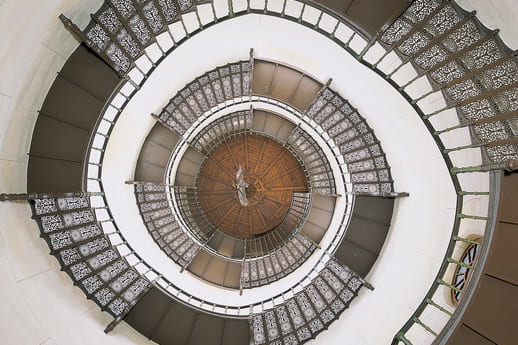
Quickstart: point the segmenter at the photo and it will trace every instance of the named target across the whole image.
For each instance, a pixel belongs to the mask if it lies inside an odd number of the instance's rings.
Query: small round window
[[[458,265],[456,269],[452,281],[452,285],[456,288],[451,290],[451,297],[453,305],[457,305],[462,297],[462,292],[459,291],[464,291],[468,284],[471,277],[473,267],[483,238],[478,236],[469,240],[477,243],[470,243],[466,249],[461,256],[459,260],[463,265]]]

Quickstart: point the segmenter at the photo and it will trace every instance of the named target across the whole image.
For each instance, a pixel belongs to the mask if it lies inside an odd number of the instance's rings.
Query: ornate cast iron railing
[[[208,220],[196,197],[197,192],[195,187],[182,187],[176,186],[173,191],[172,196],[175,200],[175,204],[177,209],[175,213],[181,222],[185,224],[184,231],[194,237],[197,241],[216,255],[229,260],[236,261],[240,261],[244,259],[265,256],[273,252],[292,238],[298,231],[303,224],[308,214],[311,207],[311,193],[299,192],[294,192],[285,218],[278,226],[269,231],[265,234],[252,237],[248,239],[241,239],[224,233]],[[237,247],[243,249],[229,255],[218,251],[218,248],[212,246],[210,242],[216,233],[221,237],[226,239],[235,244],[231,247]]]
[[[129,265],[125,258],[118,253],[109,238],[109,234],[103,232],[101,224],[97,219],[96,214],[104,209],[91,207],[88,194],[80,196],[70,197],[40,197],[32,199],[33,218],[37,221],[41,231],[41,237],[47,242],[52,254],[57,258],[62,268],[82,291],[104,311],[106,311],[116,318],[128,312],[148,290],[151,285],[149,281],[143,277]]]
[[[351,104],[326,84],[303,115],[296,111],[297,117],[302,117],[308,123],[314,122],[322,132],[322,136],[328,136],[332,145],[336,147],[346,164],[353,186],[353,193],[369,193],[373,195],[390,195],[393,191],[393,182],[385,155],[374,133],[365,120]],[[251,85],[253,74],[254,60],[252,56],[249,62],[242,61],[219,67],[197,78],[177,93],[159,115],[153,115],[159,122],[187,140],[192,133],[207,116],[212,113],[214,108],[224,104],[228,105],[234,103],[236,99],[252,102]],[[309,174],[310,184],[314,192],[324,195],[336,195],[336,187],[329,166],[323,152],[309,135],[297,127],[290,136],[285,144],[299,159]],[[202,130],[196,137],[189,141],[192,147],[204,154],[206,150],[200,142],[212,136],[220,136],[217,131],[221,126],[217,125],[211,134]],[[243,124],[247,127],[247,120]],[[252,121],[250,117],[248,126]]]
[[[250,94],[251,67],[249,61],[242,61],[217,68],[198,78],[176,94],[158,116],[160,122],[171,128],[180,135],[184,135],[203,114],[219,104]]]
[[[350,103],[326,85],[314,102],[305,113],[306,116],[319,125],[339,149],[348,167],[354,192],[364,192],[378,194],[393,192],[393,183],[387,161],[381,146],[374,133],[365,120]]]
[[[109,229],[110,233],[117,236],[118,240],[123,242],[117,244],[116,248],[125,256],[135,269],[146,277],[156,286],[185,304],[198,309],[204,312],[216,315],[225,315],[229,317],[245,317],[251,313],[256,313],[278,305],[280,300],[286,300],[292,296],[293,292],[306,285],[309,277],[321,271],[325,262],[329,259],[333,250],[339,243],[341,236],[348,225],[342,224],[339,231],[332,240],[328,251],[321,252],[321,257],[304,279],[297,283],[291,288],[266,301],[258,302],[246,307],[234,307],[207,302],[181,289],[154,270],[137,254],[125,240],[114,222],[110,213],[108,218],[101,224]],[[108,135],[115,121],[123,106],[108,105],[105,115],[109,120],[99,119],[100,123],[107,123],[112,126],[100,128],[100,132],[96,133],[93,137],[94,146],[92,150],[95,154],[90,157],[88,165],[96,169],[90,169],[86,182],[88,189],[102,191],[101,175],[102,171],[102,156],[107,143]],[[252,96],[252,100],[272,104],[292,112],[297,112],[282,102],[263,97]],[[101,200],[104,208],[109,212],[108,205],[104,196],[96,198]],[[230,104],[248,103],[250,99],[242,100],[234,100]],[[125,94],[123,98],[127,101],[131,97]],[[136,89],[130,84],[130,89],[135,93]],[[117,99],[118,94],[114,94],[113,100]],[[128,91],[118,91],[122,93]]]
[[[249,319],[251,344],[259,345],[266,344],[301,344],[313,338],[330,325],[346,309],[365,283],[363,279],[346,267],[334,260],[330,260],[318,276],[313,279],[309,285],[279,306],[259,314],[252,314]]]
[[[518,86],[516,58],[497,36],[497,31],[488,30],[479,22],[474,13],[467,13],[452,1],[415,1],[375,42],[387,49],[383,55],[369,65],[378,73],[386,77],[409,101],[420,114],[443,153],[451,172],[453,182],[458,194],[457,218],[448,250],[435,282],[414,314],[394,338],[393,344],[399,343],[412,344],[412,339],[407,336],[407,332],[414,327],[420,328],[436,338],[440,330],[433,330],[421,316],[426,308],[454,317],[464,309],[476,280],[468,287],[461,290],[446,282],[448,272],[462,264],[452,258],[454,246],[467,240],[459,236],[459,227],[463,219],[486,222],[486,232],[479,259],[474,268],[480,272],[491,240],[498,199],[498,169],[513,169],[518,152],[516,124],[517,116],[514,110]],[[488,191],[464,191],[458,175],[471,172],[489,172],[492,182]],[[459,151],[481,147],[483,164],[475,167],[454,167],[451,156]],[[441,141],[441,135],[467,127],[473,135],[473,144],[446,149]],[[488,215],[467,215],[463,213],[464,204],[471,196],[486,196],[490,199]],[[433,298],[445,288],[467,296],[452,315],[454,308],[436,303]],[[459,125],[447,128],[434,128],[429,119],[451,109],[455,109],[459,117]],[[446,107],[428,113],[422,112],[419,103],[439,91],[446,101]],[[407,92],[423,76],[431,83],[431,91],[412,97]],[[416,72],[414,76],[398,84],[391,79],[406,66],[411,66]],[[383,72],[378,68],[393,55],[401,62],[389,71]],[[366,47],[364,57],[371,47]]]
[[[153,239],[170,258],[179,265],[184,268],[190,263],[201,247],[187,235],[177,221],[170,207],[167,195],[168,190],[168,186],[150,183],[134,182],[137,204],[144,222]]]
[[[488,223],[479,261],[475,267],[484,263],[484,252],[491,240],[492,225],[498,192],[498,176],[494,171],[516,168],[516,79],[514,54],[503,44],[494,31],[487,30],[473,15],[465,12],[452,1],[429,1],[415,1],[399,19],[385,31],[367,41],[363,35],[354,31],[345,18],[304,3],[297,10],[289,8],[287,1],[281,2],[280,10],[275,10],[265,2],[264,9],[254,9],[249,4],[244,11],[236,13],[231,5],[217,11],[212,2],[207,6],[211,6],[214,14],[213,20],[202,24],[177,42],[169,30],[165,32],[173,37],[174,45],[167,50],[163,49],[167,54],[190,36],[215,22],[250,13],[259,13],[276,16],[295,21],[313,29],[332,40],[376,73],[385,78],[414,108],[421,117],[443,154],[444,159],[451,171],[451,178],[457,192],[457,219],[452,230],[451,241],[435,282],[412,317],[396,336],[394,342],[412,343],[404,334],[413,326],[420,327],[435,336],[438,330],[434,331],[419,318],[424,309],[434,308],[442,312],[450,313],[432,300],[434,293],[440,288],[450,289],[442,279],[448,268],[456,263],[449,262],[455,243],[466,240],[459,236],[459,227],[462,219],[471,219]],[[163,57],[153,59],[147,55],[147,63],[140,63],[135,60],[129,64],[135,68],[127,73],[128,82],[115,92],[113,99],[119,97],[119,104],[111,104],[105,121],[110,127],[126,101]],[[488,172],[493,182],[489,190],[479,191],[465,190],[458,175],[472,172]],[[455,167],[450,153],[479,147],[483,151],[484,163],[478,166]],[[445,147],[440,135],[462,128],[469,128],[474,134],[473,144],[458,147]],[[468,215],[463,213],[463,205],[473,196],[486,196],[490,201],[488,215]],[[448,128],[435,128],[429,118],[451,109],[455,109],[460,116],[459,125]],[[441,91],[448,103],[446,107],[432,112],[424,112],[419,104],[433,93]],[[421,95],[411,96],[412,84],[422,77],[426,77],[432,85],[431,91]],[[418,72],[403,82],[397,82],[392,78],[408,64]],[[105,143],[106,130],[102,129],[92,140],[94,149],[102,153]],[[400,66],[388,71],[381,66],[395,55],[401,62]],[[89,190],[100,191],[99,177],[88,176]],[[320,13],[316,22],[306,20],[303,13],[310,9]],[[380,57],[372,59],[371,55],[380,47],[386,52]],[[335,23],[331,25],[320,20],[325,12]],[[100,157],[89,161],[91,166],[100,163]],[[476,285],[477,278],[475,273],[470,286]],[[92,46],[93,42],[86,39],[86,43]],[[469,297],[469,287],[464,293]],[[213,311],[221,307],[213,306]],[[158,276],[157,283],[162,282]]]
[[[248,111],[240,111],[236,113],[225,116],[212,122],[206,127],[201,130],[191,141],[191,146],[206,156],[208,156],[214,149],[228,140],[234,137],[249,133],[252,125],[253,117],[253,111],[252,109]]]

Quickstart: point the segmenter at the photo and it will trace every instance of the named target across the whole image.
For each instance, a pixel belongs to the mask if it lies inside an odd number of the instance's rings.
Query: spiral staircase
[[[27,200],[51,254],[85,296],[113,318],[104,331],[111,332],[123,321],[150,340],[160,344],[286,344],[319,343],[321,332],[342,332],[333,326],[349,307],[378,286],[369,282],[391,226],[398,214],[398,198],[409,194],[398,190],[383,144],[364,116],[344,96],[343,88],[332,80],[320,81],[304,70],[250,52],[248,59],[230,60],[197,76],[173,94],[157,114],[144,114],[152,124],[139,146],[132,178],[118,183],[129,187],[151,247],[173,268],[174,274],[154,265],[133,239],[113,201],[117,199],[107,185],[111,147],[110,140],[120,132],[117,127],[124,114],[169,57],[180,53],[183,45],[220,23],[255,14],[287,20],[313,30],[353,57],[361,65],[385,80],[417,114],[440,150],[457,197],[453,226],[435,278],[404,324],[385,342],[395,344],[511,344],[515,338],[516,302],[516,271],[507,264],[517,258],[511,245],[516,239],[515,198],[518,139],[516,56],[493,31],[453,1],[417,1],[396,3],[386,18],[364,18],[355,7],[309,1],[233,1],[116,0],[104,2],[83,30],[61,14],[64,25],[82,41],[58,74],[41,107],[32,138],[28,164],[26,194],[2,194],[2,200]],[[247,186],[245,206],[236,191],[235,172],[243,169]],[[235,302],[219,303],[216,297],[203,294],[212,289],[235,295]],[[483,214],[470,214],[470,205],[481,197],[488,204]],[[477,257],[464,262],[466,246],[477,246]],[[483,241],[470,237],[470,227],[483,228]],[[481,157],[479,165],[464,165],[473,158]],[[457,305],[446,298],[457,293]]]

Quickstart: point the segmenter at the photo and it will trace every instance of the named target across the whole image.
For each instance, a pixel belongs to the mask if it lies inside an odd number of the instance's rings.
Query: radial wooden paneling
[[[245,135],[228,141],[222,144],[211,153],[201,169],[198,178],[198,195],[203,210],[212,223],[226,233],[239,238],[248,238],[265,232],[280,224],[288,209],[291,199],[292,190],[307,190],[306,179],[302,168],[294,156],[281,145],[269,138],[258,135]],[[239,166],[243,167],[245,180],[250,185],[247,189],[247,197],[249,201],[249,206],[245,207],[241,205],[237,196],[237,192],[233,185],[236,181],[236,174]]]

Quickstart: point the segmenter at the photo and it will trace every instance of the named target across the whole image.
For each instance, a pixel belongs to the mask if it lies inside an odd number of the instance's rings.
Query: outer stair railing
[[[412,317],[395,336],[394,343],[413,344],[409,329],[420,328],[435,338],[441,329],[432,329],[421,316],[425,310],[435,309],[446,315],[446,321],[454,311],[432,299],[439,289],[453,289],[446,277],[448,270],[457,264],[452,257],[456,243],[465,241],[464,230],[459,231],[464,219],[487,223],[483,246],[487,249],[493,229],[492,224],[497,205],[498,173],[501,169],[515,170],[517,166],[516,110],[517,80],[515,54],[504,45],[495,32],[484,27],[473,14],[463,10],[452,1],[416,1],[386,30],[371,38],[355,31],[345,18],[297,1],[265,1],[262,9],[254,8],[247,1],[244,10],[238,10],[231,1],[226,4],[218,2],[193,6],[198,23],[195,29],[189,30],[182,19],[181,24],[185,29],[184,38],[176,40],[173,32],[168,28],[163,31],[174,42],[168,47],[157,42],[150,43],[165,54],[144,54],[134,61],[125,60],[129,53],[120,54],[120,44],[113,42],[112,57],[100,50],[108,40],[102,41],[96,50],[106,61],[128,78],[112,99],[118,102],[110,104],[111,116],[103,121],[107,124],[91,140],[101,154],[106,142],[106,135],[125,102],[154,69],[158,62],[182,42],[215,22],[250,13],[260,13],[284,18],[312,28],[335,42],[365,65],[384,78],[412,105],[436,142],[451,173],[451,179],[458,193],[456,219],[451,235],[450,243],[435,282]],[[456,147],[447,147],[442,140],[444,135],[467,127],[473,135],[472,143]],[[475,166],[455,166],[454,154],[479,148],[483,157],[482,164]],[[492,181],[488,190],[471,190],[463,177],[472,173],[486,173]],[[475,196],[489,199],[488,213],[483,214],[465,214],[466,203]],[[443,128],[434,120],[439,114],[455,110],[459,117],[458,125]],[[427,98],[439,94],[444,97],[447,106],[437,109],[424,111]],[[99,177],[88,175],[88,191],[101,192]],[[414,86],[424,79],[432,85],[429,91],[420,94]],[[212,19],[207,19],[198,12],[204,6],[210,6]],[[87,165],[98,166],[101,158],[92,158]],[[66,25],[85,37],[73,24],[64,19]],[[97,39],[85,38],[85,42],[90,45],[97,44]],[[316,11],[316,20],[307,16],[308,10]],[[483,264],[483,255],[473,269]],[[467,301],[470,289],[463,292]],[[471,284],[476,285],[476,275]],[[396,66],[389,67],[396,60]],[[106,34],[108,38],[115,36]]]

